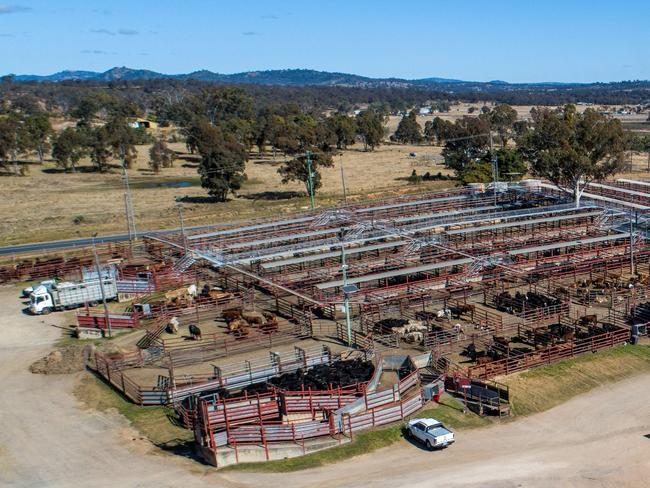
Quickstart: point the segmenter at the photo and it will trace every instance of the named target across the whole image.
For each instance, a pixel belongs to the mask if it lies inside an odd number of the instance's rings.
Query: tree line
[[[218,201],[225,201],[230,194],[239,190],[246,179],[245,164],[254,147],[261,155],[267,152],[282,153],[286,157],[278,170],[283,182],[298,181],[309,191],[316,191],[322,186],[320,169],[332,166],[334,153],[356,143],[363,143],[364,150],[372,151],[384,141],[388,109],[375,104],[350,116],[348,111],[307,109],[292,101],[258,106],[250,91],[241,87],[209,85],[196,92],[183,92],[155,99],[155,116],[162,125],[175,124],[184,136],[188,151],[200,157],[199,172],[202,186]],[[500,179],[518,179],[528,172],[542,176],[570,190],[578,198],[584,181],[601,178],[619,169],[624,150],[650,147],[647,136],[625,135],[618,121],[589,108],[581,115],[572,104],[559,109],[535,108],[531,110],[532,122],[518,120],[516,111],[506,103],[482,107],[478,116],[463,116],[454,123],[435,116],[421,127],[414,109],[402,117],[392,139],[399,143],[443,145],[444,164],[463,182],[491,182],[496,160]],[[110,91],[88,93],[77,101],[65,114],[76,122],[57,133],[52,130],[47,109],[30,98],[4,107],[0,120],[0,165],[13,164],[16,172],[25,167],[17,165],[18,154],[35,151],[41,161],[48,150],[63,171],[75,171],[79,161],[87,155],[98,172],[107,172],[111,160],[117,160],[122,167],[129,168],[136,158],[136,144],[150,143],[150,165],[155,172],[174,163],[174,154],[163,139],[154,140],[143,130],[132,127],[129,120],[142,113],[138,105]]]
[[[574,105],[568,104],[558,109],[532,108],[530,122],[518,120],[516,111],[508,105],[500,104],[491,109],[483,110],[479,117],[465,116],[453,123],[437,118],[426,125],[422,135],[418,135],[419,128],[412,123],[412,114],[404,118],[400,124],[404,123],[402,134],[410,134],[411,139],[422,137],[444,145],[442,153],[445,165],[454,171],[458,179],[465,183],[472,182],[491,182],[496,176],[500,181],[517,180],[529,173],[548,180],[561,189],[571,194],[577,206],[587,186],[591,181],[600,181],[620,171],[623,166],[625,151],[650,147],[648,137],[625,133],[619,120],[589,108],[580,114]]]

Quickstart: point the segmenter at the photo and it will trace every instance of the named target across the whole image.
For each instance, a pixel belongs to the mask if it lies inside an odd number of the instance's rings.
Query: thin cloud
[[[279,17],[277,15],[271,14],[266,14],[268,15],[263,15],[259,18],[263,19],[272,20],[277,20]]]
[[[257,36],[262,35],[258,32],[254,31],[246,31],[241,33],[243,34],[241,35],[248,36]]]
[[[0,14],[10,14],[24,12],[32,10],[30,7],[23,6],[21,5],[10,5],[0,4]]]
[[[119,35],[129,35],[127,36],[138,35],[139,33],[139,31],[132,29],[131,29],[122,28],[117,31]]]
[[[93,33],[98,34],[102,34],[114,36],[115,34],[115,32],[105,29],[101,28],[103,29],[91,29],[90,32]]]
[[[4,33],[0,33],[0,37],[11,38],[15,37],[15,35],[14,34]]]
[[[101,50],[81,50],[80,53],[84,54],[103,55],[109,54],[108,52]]]

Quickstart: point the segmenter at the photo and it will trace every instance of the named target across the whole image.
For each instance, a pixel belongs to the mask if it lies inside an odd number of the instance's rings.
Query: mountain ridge
[[[484,82],[435,77],[428,77],[416,79],[396,78],[398,77],[377,78],[347,73],[300,69],[261,70],[226,74],[204,69],[182,74],[167,74],[145,69],[135,69],[122,66],[109,69],[103,72],[80,70],[64,70],[48,75],[35,75],[27,74],[11,75],[16,82],[58,82],[79,80],[86,81],[106,82],[124,80],[128,81],[165,79],[170,80],[192,80],[217,83],[268,85],[301,86],[323,86],[398,87],[461,86],[511,87],[560,87],[608,85],[622,83],[648,83],[641,80],[634,82],[594,82],[590,83],[568,82],[544,82],[512,83],[500,80],[495,80]]]

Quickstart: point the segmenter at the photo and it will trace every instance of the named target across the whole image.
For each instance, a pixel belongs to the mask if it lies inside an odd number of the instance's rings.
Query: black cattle
[[[190,324],[189,327],[189,331],[192,338],[192,339],[196,340],[200,340],[202,337],[201,329],[198,326],[194,324]]]

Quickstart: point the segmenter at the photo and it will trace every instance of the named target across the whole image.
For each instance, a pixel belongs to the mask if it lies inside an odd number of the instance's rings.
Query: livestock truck
[[[58,310],[75,308],[83,305],[87,303],[93,305],[102,300],[102,293],[99,279],[79,282],[59,282],[48,285],[40,285],[34,288],[30,296],[30,303],[29,310],[33,315],[48,314],[53,311]],[[114,277],[103,277],[103,285],[106,300],[111,300],[117,298],[117,292],[116,281]]]

